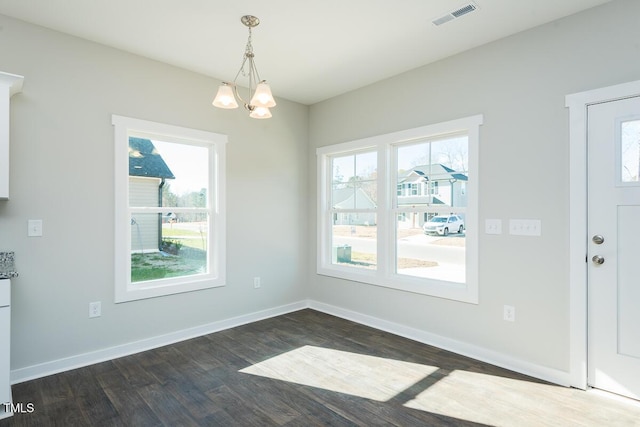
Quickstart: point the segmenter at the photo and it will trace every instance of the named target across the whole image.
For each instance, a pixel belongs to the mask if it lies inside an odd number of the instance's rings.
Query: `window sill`
[[[380,275],[374,270],[365,270],[359,271],[349,267],[333,266],[318,267],[317,274],[319,275],[383,287],[401,291],[419,294],[473,304],[478,304],[478,291],[476,285],[465,283],[460,283],[415,277],[399,274]]]

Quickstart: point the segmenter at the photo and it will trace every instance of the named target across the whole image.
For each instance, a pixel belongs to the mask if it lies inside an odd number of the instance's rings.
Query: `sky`
[[[195,191],[199,193],[202,188],[208,188],[208,151],[206,147],[153,140],[153,144],[169,167],[176,179],[167,181],[173,193],[177,195],[181,195]]]
[[[468,171],[468,137],[463,135],[427,142],[420,142],[413,144],[403,144],[398,147],[398,170],[408,170],[415,166],[422,165],[429,163],[429,147],[431,143],[431,163],[441,163],[457,171]],[[345,181],[355,174],[361,177],[366,176],[377,169],[377,157],[374,151],[359,154],[339,157],[334,158],[334,182],[338,175]]]

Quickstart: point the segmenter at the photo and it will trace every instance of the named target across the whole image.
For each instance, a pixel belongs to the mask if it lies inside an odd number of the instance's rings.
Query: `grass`
[[[163,239],[174,241],[179,243],[186,247],[190,247],[195,249],[205,250],[206,240],[206,234],[204,237],[200,232],[192,230],[180,229],[172,229],[164,227],[162,231],[162,235]]]
[[[200,238],[201,237],[201,233],[197,231],[182,229],[175,228],[175,229],[171,228],[163,227],[162,232],[162,236],[165,237],[183,236],[196,237]]]
[[[376,266],[377,260],[376,254],[352,251],[351,254],[351,262],[339,262],[340,264],[351,265],[355,265],[367,268],[373,268]],[[430,267],[438,266],[438,263],[434,261],[430,261],[407,258],[398,258],[397,263],[398,269]]]
[[[186,276],[202,273],[206,271],[206,253],[200,250],[191,248],[183,248],[178,255],[170,255],[159,252],[155,252],[143,254],[137,253],[131,255],[131,283],[137,282],[167,278]]]
[[[174,243],[174,245],[163,246],[164,252],[135,253],[131,255],[131,283],[160,279],[193,275],[204,273],[206,269],[206,235],[198,230],[197,224],[188,224],[184,226],[179,226],[175,224],[163,224],[162,231],[162,238],[164,243]]]

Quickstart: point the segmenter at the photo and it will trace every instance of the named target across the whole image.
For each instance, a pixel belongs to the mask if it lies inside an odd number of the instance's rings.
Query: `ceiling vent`
[[[434,25],[438,26],[453,20],[461,17],[467,14],[475,11],[478,9],[478,5],[474,2],[470,2],[432,21]]]

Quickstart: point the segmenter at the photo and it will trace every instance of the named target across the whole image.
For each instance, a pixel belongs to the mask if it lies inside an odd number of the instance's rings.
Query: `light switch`
[[[511,219],[509,222],[509,232],[511,235],[534,236],[541,236],[541,220],[512,219]]]
[[[42,220],[28,220],[28,237],[39,237],[43,235],[43,224]]]
[[[502,233],[502,221],[499,219],[486,219],[485,222],[485,230],[486,234],[494,234],[498,235]]]

